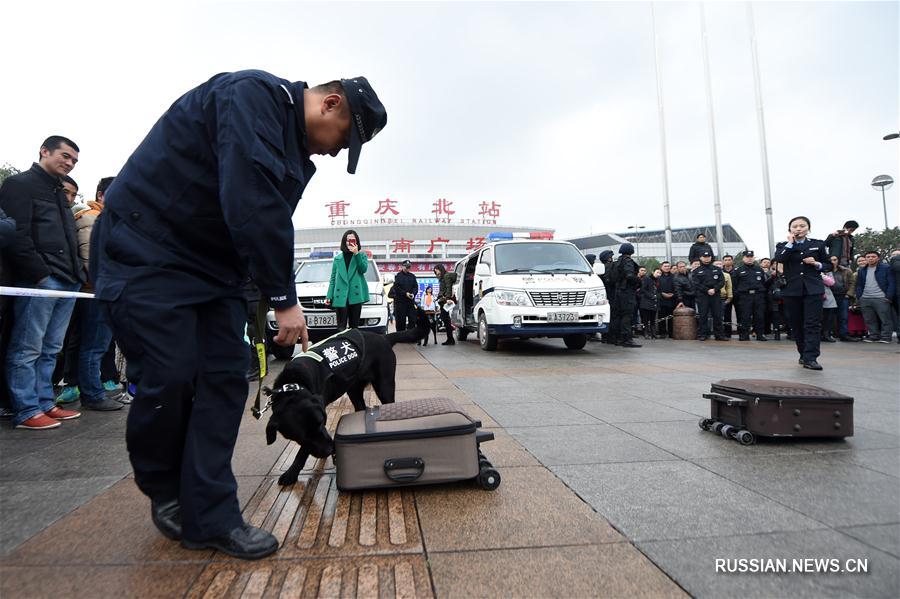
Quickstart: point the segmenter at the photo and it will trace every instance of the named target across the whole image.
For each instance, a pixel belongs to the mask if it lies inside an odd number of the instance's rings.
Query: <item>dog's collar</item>
[[[299,391],[303,389],[303,387],[296,383],[288,383],[276,389],[272,389],[267,387],[263,387],[263,392],[270,398],[262,408],[258,410],[255,407],[251,410],[255,418],[259,419],[260,416],[270,409],[277,396],[291,392]]]

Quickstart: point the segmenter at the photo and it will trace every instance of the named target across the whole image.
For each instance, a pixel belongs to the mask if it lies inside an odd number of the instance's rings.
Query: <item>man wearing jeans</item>
[[[38,163],[33,164],[30,170],[7,178],[0,189],[0,208],[16,221],[16,238],[6,251],[14,287],[75,292],[80,288],[84,278],[78,254],[74,219],[63,191],[62,181],[78,162],[78,147],[73,141],[60,136],[51,136],[41,145]],[[56,356],[60,351],[74,304],[74,298],[30,297],[16,297],[13,306],[13,324],[5,367],[16,427],[34,430],[60,427],[60,421],[79,417],[80,413],[55,406],[52,379]]]
[[[874,251],[869,251],[865,253],[866,265],[859,269],[856,287],[857,296],[869,334],[864,341],[873,342],[890,343],[893,332],[891,302],[894,295],[894,281],[890,266],[880,261],[880,255]]]

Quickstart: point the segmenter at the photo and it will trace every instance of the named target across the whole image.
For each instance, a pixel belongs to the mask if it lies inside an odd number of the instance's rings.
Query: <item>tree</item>
[[[858,233],[854,234],[854,250],[857,255],[861,255],[868,251],[877,251],[882,258],[888,257],[891,251],[895,249],[900,249],[900,226],[879,231],[868,228],[862,233]]]
[[[10,164],[5,162],[0,168],[0,185],[8,177],[19,173],[20,171]]]
[[[634,258],[638,265],[647,268],[648,272],[652,272],[656,269],[660,267],[661,262],[654,257],[639,257],[635,256]]]

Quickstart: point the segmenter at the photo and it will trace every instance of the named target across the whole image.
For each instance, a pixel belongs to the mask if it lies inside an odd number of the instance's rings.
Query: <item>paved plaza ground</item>
[[[451,397],[497,436],[482,448],[502,474],[502,485],[491,493],[468,483],[386,492],[338,493],[331,461],[310,459],[297,485],[281,489],[275,482],[296,451],[286,440],[266,447],[263,424],[246,413],[233,462],[245,518],[275,533],[283,546],[271,559],[243,563],[216,553],[187,551],[160,536],[149,520],[149,503],[132,484],[124,439],[125,413],[90,413],[53,431],[14,431],[6,421],[0,431],[0,597],[512,597],[897,597],[900,593],[900,353],[898,344],[836,344],[823,346],[823,373],[801,369],[791,342],[682,342],[659,340],[629,351],[591,343],[582,351],[568,351],[557,339],[501,344],[499,352],[482,352],[474,340],[454,346],[398,347],[398,401],[433,396]],[[710,410],[701,394],[721,378],[770,378],[821,385],[854,397],[855,436],[844,440],[765,440],[748,447],[700,430],[696,422]],[[868,573],[716,573],[715,561],[721,559],[831,558],[867,560]],[[331,426],[350,405],[344,399],[330,410]]]

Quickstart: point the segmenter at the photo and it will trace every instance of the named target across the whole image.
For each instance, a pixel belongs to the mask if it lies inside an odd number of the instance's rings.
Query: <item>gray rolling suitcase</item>
[[[376,406],[342,416],[334,435],[337,487],[341,490],[367,489],[429,484],[474,479],[485,489],[491,490],[500,485],[500,476],[480,451],[479,443],[493,439],[493,433],[479,430],[481,423],[472,419],[453,401],[445,398],[430,398]]]

